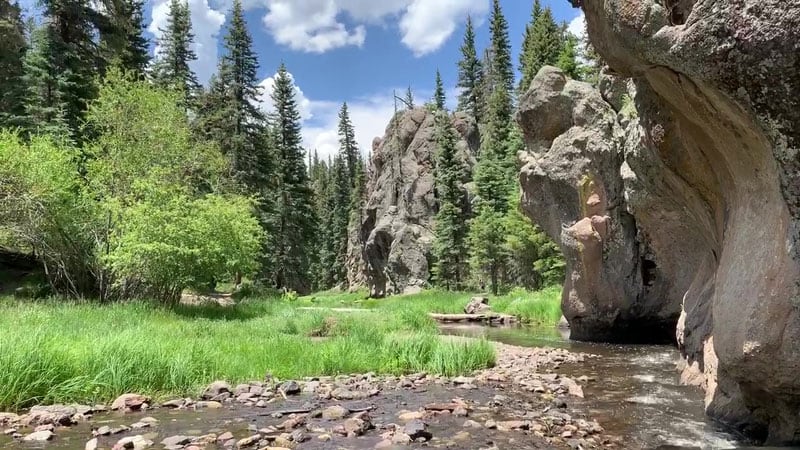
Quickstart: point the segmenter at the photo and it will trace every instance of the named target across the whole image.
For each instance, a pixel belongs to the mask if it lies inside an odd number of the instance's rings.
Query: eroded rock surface
[[[565,158],[550,163],[573,181],[581,171],[592,179],[602,209],[595,214],[587,199],[576,195],[584,184],[561,189],[564,195],[552,197],[564,215],[550,214],[543,224],[552,234],[561,223],[578,244],[562,243],[572,262],[564,303],[573,328],[598,337],[628,323],[611,323],[603,314],[613,309],[617,317],[636,317],[643,305],[674,315],[674,305],[682,305],[677,331],[678,342],[687,359],[685,378],[706,387],[708,413],[774,443],[800,443],[800,329],[798,285],[800,278],[800,159],[797,154],[800,141],[800,3],[774,0],[705,1],[620,0],[572,1],[584,9],[591,41],[615,73],[633,80],[638,117],[626,124],[619,113],[613,121],[608,108],[620,113],[622,98],[605,94],[605,105],[590,95],[586,101],[563,95],[570,89],[538,81],[553,97],[573,99],[568,107],[553,100],[555,115],[541,119],[521,111],[520,119],[533,155],[521,176],[530,206],[537,204],[534,188],[557,182],[534,162],[556,159],[548,155],[559,142],[566,143]],[[617,293],[591,293],[582,287],[615,288]],[[600,124],[569,123],[571,119],[594,118]],[[603,137],[600,141],[579,140],[579,133]],[[618,278],[616,286],[609,278],[627,273],[631,278]],[[625,227],[625,213],[632,217],[633,226]],[[588,318],[598,328],[592,332],[585,325]],[[622,154],[618,178],[612,173]],[[603,151],[610,162],[596,161]],[[609,218],[599,225],[594,217]],[[544,93],[528,93],[543,99]]]
[[[348,261],[348,279],[352,285],[365,282],[369,288],[371,296],[380,297],[391,294],[415,292],[423,288],[430,276],[429,260],[433,237],[433,220],[438,207],[435,195],[434,165],[437,146],[433,113],[423,107],[397,114],[388,126],[384,137],[374,141],[367,191],[367,203],[361,214],[361,221],[351,228]],[[474,156],[479,146],[478,128],[468,116],[458,113],[451,118],[459,135],[458,150],[464,164],[470,167],[474,164]]]

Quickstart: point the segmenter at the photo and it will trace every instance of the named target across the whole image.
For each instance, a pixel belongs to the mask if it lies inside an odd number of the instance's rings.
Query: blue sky
[[[358,140],[364,154],[369,150],[373,137],[381,135],[393,111],[392,91],[402,92],[410,85],[420,103],[431,95],[436,68],[441,71],[450,101],[454,101],[458,59],[466,15],[471,14],[476,23],[479,49],[485,47],[489,40],[487,23],[491,0],[243,0],[248,23],[261,64],[260,73],[266,91],[270,89],[272,77],[280,63],[284,62],[294,77],[304,120],[304,140],[308,148],[317,148],[322,155],[336,151],[336,113],[342,101],[348,101]],[[193,67],[202,81],[206,82],[215,69],[230,0],[188,0],[191,10],[198,60]],[[500,0],[508,21],[515,58],[518,53],[524,29],[530,17],[532,0]],[[166,23],[167,0],[147,0],[146,17],[152,39]],[[567,0],[542,0],[543,5],[550,5],[558,21],[571,22],[576,29],[580,28],[579,10],[572,8]],[[22,7],[30,10],[36,0],[21,0]],[[270,106],[265,94],[265,108]]]

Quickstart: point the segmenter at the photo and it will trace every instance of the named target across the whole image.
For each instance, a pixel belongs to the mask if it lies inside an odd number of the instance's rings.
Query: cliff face
[[[684,377],[705,386],[708,413],[775,443],[800,442],[800,327],[798,286],[800,282],[800,104],[800,3],[777,0],[741,0],[726,2],[703,0],[572,0],[584,9],[591,41],[616,74],[633,79],[638,118],[630,123],[609,117],[621,109],[610,82],[603,85],[604,103],[591,93],[572,95],[575,87],[544,70],[521,102],[520,119],[530,151],[520,177],[529,214],[560,240],[571,265],[564,296],[565,313],[581,337],[604,339],[647,324],[670,324],[678,313],[677,338],[687,362]],[[562,195],[547,206],[536,190],[558,185]],[[560,114],[540,118],[535,112],[549,111],[548,101]],[[536,212],[539,205],[551,209],[549,213]]]
[[[435,177],[434,170],[437,147],[433,113],[423,107],[397,114],[387,127],[385,136],[374,141],[367,191],[367,201],[359,223],[351,224],[348,265],[348,277],[352,286],[366,284],[372,297],[419,291],[424,287],[430,276],[429,260],[433,239],[433,222],[438,206],[435,196]],[[453,124],[461,138],[458,143],[458,151],[464,164],[471,168],[480,143],[477,127],[468,116],[458,113],[452,117]]]

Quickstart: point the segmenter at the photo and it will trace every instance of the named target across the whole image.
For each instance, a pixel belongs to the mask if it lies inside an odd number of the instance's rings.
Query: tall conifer
[[[24,26],[19,5],[15,2],[4,1],[0,5],[0,40],[3,44],[0,48],[0,128],[7,127],[15,127],[23,125],[25,91],[23,62],[27,47]]]
[[[461,58],[458,64],[458,76],[457,87],[461,89],[458,100],[457,110],[466,112],[474,118],[477,122],[481,122],[482,102],[482,97],[481,92],[483,69],[481,62],[478,58],[476,49],[474,27],[471,19],[468,15],[464,38],[461,47]]]
[[[444,111],[446,108],[446,96],[443,84],[439,70],[437,69],[436,73],[435,84],[435,89],[433,98],[434,104],[439,111]]]
[[[192,47],[194,36],[192,32],[192,27],[189,7],[186,0],[171,0],[169,7],[168,23],[166,29],[160,30],[162,35],[158,42],[159,50],[154,63],[152,74],[153,81],[160,87],[182,91],[187,101],[187,106],[196,95],[200,87],[198,80],[190,65],[197,57]]]

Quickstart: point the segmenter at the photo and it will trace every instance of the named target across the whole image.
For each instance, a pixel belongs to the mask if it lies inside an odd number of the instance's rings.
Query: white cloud
[[[415,0],[408,7],[400,22],[400,27],[402,34],[402,42],[414,52],[415,56],[421,56],[438,50],[453,33],[460,22],[469,14],[476,16],[482,16],[488,11],[489,3],[485,0]]]
[[[220,30],[225,20],[225,15],[221,12],[210,7],[208,0],[188,0],[189,7],[191,12],[192,30],[195,36],[193,47],[198,59],[190,65],[197,75],[200,82],[205,85],[216,70],[218,53],[217,46],[217,38]],[[162,35],[161,29],[165,29],[168,24],[168,17],[169,7],[168,0],[155,0],[152,9],[152,20],[148,29],[155,37],[157,41]],[[155,51],[157,55],[160,49],[157,45]]]
[[[575,18],[571,20],[568,26],[568,31],[575,35],[582,40],[586,33],[586,25],[585,16],[583,12],[581,11],[580,15]]]
[[[278,44],[287,46],[294,50],[316,53],[323,53],[332,49],[353,45],[360,47],[364,43],[366,36],[366,30],[363,24],[348,30],[344,24],[337,21],[340,9],[334,0],[306,0],[298,2],[291,0],[272,0],[267,4],[268,11],[262,20]]]
[[[418,57],[439,49],[469,13],[479,18],[488,13],[489,0],[304,0],[262,0],[267,9],[264,22],[276,42],[295,50],[316,53],[321,53],[338,48],[349,46],[361,47],[367,38],[365,24],[379,23],[385,19],[399,17],[400,40]],[[349,26],[342,21],[344,13],[356,23]]]

